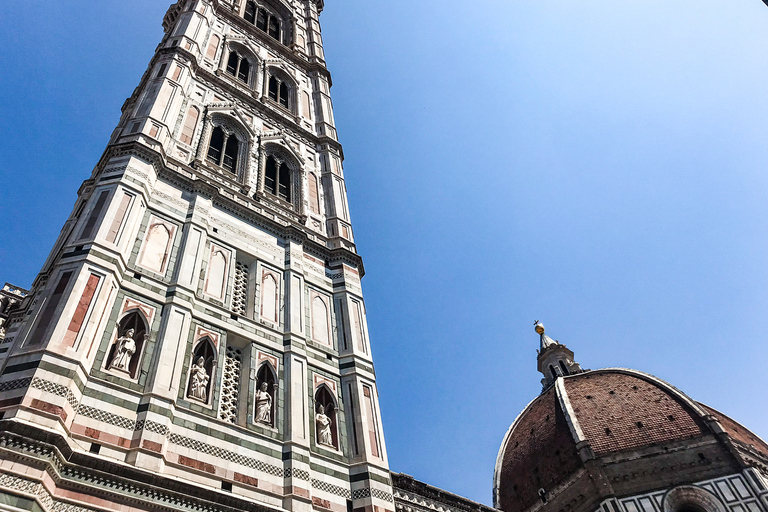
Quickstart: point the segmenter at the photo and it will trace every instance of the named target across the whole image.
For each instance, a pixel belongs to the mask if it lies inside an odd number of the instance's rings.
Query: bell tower
[[[361,287],[364,267],[356,251],[347,203],[341,149],[335,129],[319,22],[324,0],[178,0],[163,18],[164,36],[138,86],[122,107],[122,116],[101,159],[79,189],[74,208],[34,284],[5,325],[7,334],[0,347],[0,498],[18,508],[38,506],[46,510],[228,510],[368,512],[395,511]]]

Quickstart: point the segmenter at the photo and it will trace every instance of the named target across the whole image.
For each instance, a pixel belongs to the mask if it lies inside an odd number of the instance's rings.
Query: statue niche
[[[259,370],[257,374],[257,386],[255,395],[254,418],[255,423],[271,426],[275,426],[275,399],[276,381],[274,371],[269,363],[264,363]]]
[[[215,366],[215,352],[212,342],[206,337],[199,342],[191,358],[187,392],[187,398],[200,402],[207,405],[209,401],[211,384],[213,379],[213,374]]]
[[[315,395],[315,401],[316,405],[315,410],[316,441],[317,445],[328,447],[332,449],[338,449],[337,418],[335,404],[333,397],[326,386],[322,385],[318,389]]]
[[[147,326],[143,316],[138,312],[132,312],[125,316],[118,324],[118,337],[112,346],[107,357],[107,369],[127,374],[133,379],[137,377],[138,364],[145,345],[149,337]]]

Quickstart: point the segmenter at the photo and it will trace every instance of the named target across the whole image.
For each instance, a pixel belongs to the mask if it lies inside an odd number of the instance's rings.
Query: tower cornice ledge
[[[138,141],[109,146],[102,158],[92,179],[98,179],[106,164],[114,156],[134,155],[147,161],[153,166],[158,176],[190,192],[200,194],[212,200],[214,204],[238,216],[247,222],[266,230],[275,236],[292,239],[313,250],[318,255],[327,261],[343,261],[358,268],[361,279],[364,275],[364,267],[362,257],[352,250],[345,247],[333,248],[328,247],[328,239],[319,235],[307,233],[305,227],[297,221],[302,217],[297,215],[295,219],[287,216],[277,209],[269,209],[271,214],[280,220],[272,220],[255,210],[256,204],[264,207],[264,203],[258,203],[235,189],[230,191],[231,196],[223,193],[221,187],[212,184],[199,176],[197,170],[183,163],[167,157],[164,152],[152,150]]]

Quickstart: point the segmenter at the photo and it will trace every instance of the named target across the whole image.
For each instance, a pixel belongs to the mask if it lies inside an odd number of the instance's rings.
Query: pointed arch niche
[[[123,314],[118,324],[114,340],[111,345],[106,358],[105,368],[110,371],[133,379],[137,378],[141,360],[149,335],[149,321],[141,310],[133,307]]]
[[[276,407],[278,383],[276,367],[277,359],[271,356],[259,352],[257,356],[259,363],[257,374],[256,391],[254,399],[254,423],[275,427],[276,422],[277,406]]]
[[[315,341],[321,344],[332,347],[332,341],[330,331],[330,309],[329,311],[330,298],[314,290],[310,290],[311,318],[311,338]]]
[[[337,402],[331,388],[328,383],[322,381],[316,388],[314,397],[315,427],[315,439],[316,445],[337,450],[339,449],[338,434],[338,427]]]
[[[279,325],[280,297],[280,275],[276,272],[263,266],[261,270],[260,287],[260,297],[259,318],[275,325]]]
[[[217,355],[216,344],[213,340],[210,335],[206,334],[198,340],[190,360],[187,383],[186,394],[187,399],[206,405],[211,404],[211,392],[216,375],[215,374],[217,366]]]
[[[229,271],[229,264],[231,257],[231,251],[212,243],[209,257],[204,289],[204,294],[219,301],[223,301],[225,297]]]

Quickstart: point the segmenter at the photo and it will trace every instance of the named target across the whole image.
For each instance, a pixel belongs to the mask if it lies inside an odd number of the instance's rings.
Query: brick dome
[[[494,478],[494,506],[506,512],[521,512],[546,499],[551,491],[563,488],[566,482],[570,485],[585,467],[585,461],[600,458],[623,458],[617,454],[633,455],[645,449],[679,445],[686,440],[712,436],[722,429],[728,436],[768,455],[768,446],[756,436],[726,416],[695,402],[674,387],[655,377],[638,371],[623,369],[604,369],[560,377],[538,397],[531,402],[512,424],[505,437],[498,455]]]

